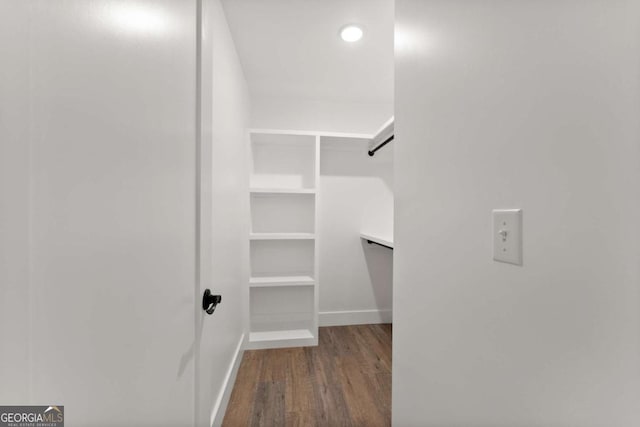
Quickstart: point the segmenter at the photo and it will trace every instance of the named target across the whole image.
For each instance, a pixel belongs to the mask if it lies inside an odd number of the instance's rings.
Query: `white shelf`
[[[376,144],[380,143],[386,139],[394,133],[394,116],[387,120],[371,139],[372,144]]]
[[[393,249],[394,245],[393,239],[389,237],[385,236],[380,236],[372,234],[366,233],[360,233],[361,238],[365,240],[377,243],[390,248]]]
[[[264,331],[265,332],[251,332],[249,337],[249,341],[253,343],[257,342],[272,341],[284,341],[308,339],[315,339],[311,331],[307,329],[296,329],[294,330]]]
[[[256,194],[315,194],[316,190],[312,188],[251,188],[249,193]]]
[[[315,240],[315,234],[313,233],[250,233],[250,240]]]
[[[309,276],[263,276],[259,277],[250,277],[250,287],[271,287],[294,286],[312,286],[315,284],[315,280]]]
[[[250,129],[248,133],[255,135],[282,135],[305,136],[315,136],[324,137],[345,138],[371,139],[375,136],[371,134],[336,132],[326,132],[322,131],[318,132],[312,131],[287,130],[267,129]]]

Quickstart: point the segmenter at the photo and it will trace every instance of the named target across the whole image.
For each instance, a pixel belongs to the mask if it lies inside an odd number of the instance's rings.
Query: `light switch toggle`
[[[518,265],[522,265],[522,209],[497,209],[492,211],[493,227],[493,259],[496,261]]]

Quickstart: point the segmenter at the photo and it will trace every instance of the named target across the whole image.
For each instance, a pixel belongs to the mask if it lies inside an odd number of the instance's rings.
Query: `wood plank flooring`
[[[319,346],[313,347],[245,351],[223,423],[223,427],[255,426],[389,426],[391,422],[391,352],[392,326],[387,324],[319,328]]]

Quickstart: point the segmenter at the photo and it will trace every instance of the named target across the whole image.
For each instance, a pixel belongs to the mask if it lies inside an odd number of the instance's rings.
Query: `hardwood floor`
[[[223,427],[253,426],[389,426],[391,422],[391,349],[392,327],[388,324],[327,327],[319,329],[319,346],[313,347],[245,351],[223,423]]]

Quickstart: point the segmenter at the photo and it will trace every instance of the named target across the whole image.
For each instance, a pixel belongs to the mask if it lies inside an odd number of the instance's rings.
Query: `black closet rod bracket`
[[[373,149],[374,150],[369,150],[368,153],[369,156],[374,156],[375,152],[382,148],[383,147],[394,139],[394,135],[392,135],[389,137],[380,144]]]

